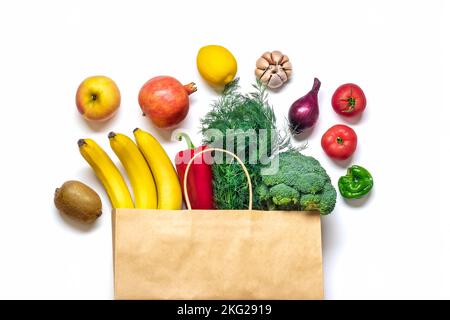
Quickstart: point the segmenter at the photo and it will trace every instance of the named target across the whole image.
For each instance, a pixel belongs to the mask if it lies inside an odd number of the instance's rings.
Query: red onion
[[[304,129],[310,128],[314,126],[317,120],[319,115],[318,98],[318,92],[320,88],[321,82],[315,77],[313,86],[311,90],[304,96],[295,101],[291,106],[289,112],[288,119],[289,117],[290,128],[293,133],[297,134],[301,133]]]

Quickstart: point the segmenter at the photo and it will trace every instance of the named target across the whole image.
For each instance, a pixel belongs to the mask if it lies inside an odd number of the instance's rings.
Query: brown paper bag
[[[323,289],[320,214],[316,212],[272,212],[251,210],[253,201],[251,180],[245,165],[235,154],[223,149],[207,149],[196,154],[187,164],[183,187],[187,209],[191,209],[187,188],[187,175],[195,157],[213,150],[226,153],[234,157],[241,166],[246,175],[249,188],[249,210],[190,210],[178,211],[117,209],[113,211],[113,232],[115,297],[119,299],[323,299]]]
[[[226,211],[213,210],[209,211],[155,211],[131,209],[118,209],[113,212],[113,226],[115,298],[120,299],[323,299],[323,289],[320,214],[311,212]]]

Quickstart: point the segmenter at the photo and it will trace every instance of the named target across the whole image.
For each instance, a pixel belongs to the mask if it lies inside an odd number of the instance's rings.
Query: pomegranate
[[[168,76],[158,76],[151,79],[144,84],[139,93],[139,104],[144,114],[148,116],[157,127],[164,128],[173,127],[182,121],[186,116],[189,110],[189,95],[197,90],[195,83],[192,82],[184,86],[175,78]]]

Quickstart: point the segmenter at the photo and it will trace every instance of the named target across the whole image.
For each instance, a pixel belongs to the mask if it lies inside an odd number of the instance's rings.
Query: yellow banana
[[[142,209],[157,209],[157,195],[155,183],[149,167],[145,159],[134,142],[128,136],[111,132],[108,136],[111,147],[120,160],[126,171],[133,190],[134,196],[135,207]]]
[[[101,147],[92,139],[80,139],[78,142],[79,149],[82,156],[90,165],[105,188],[111,202],[113,208],[132,208],[134,207],[130,192],[120,172],[111,159]]]
[[[136,128],[133,133],[134,133],[135,139],[140,151],[141,151],[150,167],[154,177],[156,185],[158,197],[158,209],[165,210],[177,210],[181,209],[182,203],[182,194],[177,174],[174,167],[167,154],[161,145],[151,134],[140,129]]]

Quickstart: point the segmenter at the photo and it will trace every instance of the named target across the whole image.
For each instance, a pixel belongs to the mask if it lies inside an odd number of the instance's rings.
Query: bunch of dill
[[[248,94],[239,93],[239,79],[235,79],[225,87],[221,97],[212,103],[211,109],[201,121],[201,129],[204,144],[226,147],[232,145],[234,150],[228,149],[238,155],[244,162],[250,175],[254,190],[261,182],[260,170],[265,165],[259,162],[249,161],[262,152],[269,157],[273,155],[279,150],[290,146],[290,141],[287,135],[282,135],[276,128],[276,118],[272,107],[268,104],[266,88],[259,80],[254,86],[254,91]],[[241,167],[235,162],[226,161],[223,157],[224,163],[212,165],[213,175],[214,201],[217,209],[243,209],[248,207],[249,194],[246,177]],[[257,133],[262,129],[267,130],[267,139],[261,139],[258,134],[256,139],[238,139],[239,134],[252,129]],[[222,141],[217,141],[209,135],[211,129],[218,130],[222,133]],[[257,197],[254,197],[253,208],[259,209],[260,205]]]

